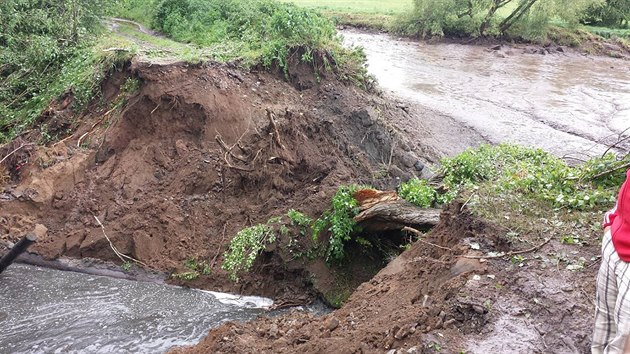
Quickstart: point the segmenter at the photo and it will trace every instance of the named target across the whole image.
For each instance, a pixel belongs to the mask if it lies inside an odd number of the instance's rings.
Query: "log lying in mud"
[[[430,228],[434,226],[438,223],[441,209],[422,209],[404,200],[394,201],[376,204],[358,214],[354,219],[364,230],[374,232],[378,231],[399,230],[407,226],[414,226],[422,228]]]
[[[0,259],[0,273],[2,273],[8,266],[12,264],[15,259],[21,254],[26,251],[29,246],[37,240],[36,235],[32,234],[27,234],[10,249],[11,250]]]

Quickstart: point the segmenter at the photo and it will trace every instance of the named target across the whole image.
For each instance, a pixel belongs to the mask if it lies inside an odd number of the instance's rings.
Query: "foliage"
[[[498,146],[484,145],[476,149],[470,149],[453,158],[443,159],[441,169],[444,176],[444,185],[453,192],[486,184],[490,186],[500,195],[517,195],[523,198],[534,199],[544,202],[555,208],[565,208],[583,210],[593,209],[614,202],[616,190],[622,181],[622,174],[610,174],[595,178],[598,174],[622,165],[625,161],[618,161],[614,155],[610,154],[600,158],[593,159],[582,165],[571,167],[563,161],[544,151],[512,145],[503,144]]]
[[[227,61],[238,59],[245,67],[260,64],[268,68],[276,66],[286,71],[290,57],[300,52],[299,60],[311,63],[316,70],[327,68],[335,64],[340,67],[345,63],[352,66],[350,71],[363,75],[361,71],[364,61],[363,56],[359,62],[349,58],[353,56],[352,51],[343,48],[331,21],[313,11],[292,5],[271,0],[167,0],[142,2],[135,0],[125,0],[119,13],[124,16],[146,21],[147,13],[152,13],[150,25],[155,29],[180,42],[192,43],[201,47],[209,48],[216,60]],[[141,13],[137,8],[145,9]]]
[[[400,197],[422,208],[429,208],[437,198],[437,193],[435,189],[427,184],[427,180],[421,180],[417,178],[413,178],[406,182],[401,184],[399,187],[398,193]]]
[[[626,0],[607,0],[603,3],[597,4],[589,7],[583,20],[584,23],[591,24],[614,27],[618,28],[627,27],[630,20],[630,1]]]
[[[59,96],[67,89],[71,89],[75,97],[75,108],[83,105],[90,100],[105,70],[116,62],[116,53],[104,54],[95,52],[85,43],[101,30],[99,18],[108,11],[115,0],[108,0],[95,2],[86,0],[3,0],[0,4],[0,143],[13,137],[32,123],[51,100]]]
[[[546,35],[547,30],[552,21],[561,21],[569,25],[577,24],[589,7],[600,4],[603,0],[414,0],[414,8],[412,12],[402,15],[395,27],[396,31],[423,37],[441,36],[445,35],[471,37],[484,36],[508,36],[529,39],[539,38]]]
[[[313,221],[309,217],[302,213],[293,209],[290,209],[287,213],[287,215],[293,224],[299,226],[306,227],[310,227]]]
[[[212,271],[209,265],[204,261],[200,262],[193,258],[184,261],[184,266],[189,269],[189,271],[178,273],[172,274],[172,277],[177,278],[181,280],[190,281],[198,279],[200,275],[209,275]]]
[[[343,259],[345,255],[344,250],[344,244],[351,239],[352,233],[357,231],[357,225],[353,218],[358,214],[358,202],[354,199],[353,194],[360,187],[355,185],[341,186],[333,197],[331,203],[331,208],[323,213],[322,217],[315,221],[313,229],[315,239],[319,233],[327,228],[330,233],[329,243],[327,253],[327,261],[339,261]]]
[[[231,280],[238,281],[238,272],[246,272],[250,270],[258,254],[264,249],[266,245],[275,242],[275,235],[272,228],[268,225],[264,224],[259,224],[239,231],[236,236],[232,239],[229,249],[224,255],[224,261],[221,269],[228,271]]]

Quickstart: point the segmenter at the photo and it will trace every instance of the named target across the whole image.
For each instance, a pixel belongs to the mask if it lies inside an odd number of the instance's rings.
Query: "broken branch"
[[[96,216],[97,215],[93,215],[98,224],[101,228],[103,234],[106,239],[109,243],[110,247],[116,255],[123,263],[128,262],[124,259],[127,259],[134,262],[144,266],[145,267],[149,268],[148,265],[134,258],[121,253],[114,245],[111,240],[106,234],[104,226]]]
[[[401,230],[403,231],[410,232],[418,236],[418,240],[417,241],[437,248],[448,251],[453,251],[452,249],[429,242],[422,239],[423,234],[419,231],[410,227],[405,227]]]
[[[28,144],[23,144],[21,145],[17,148],[12,151],[8,154],[1,160],[0,159],[0,164],[1,164],[7,159],[18,151],[25,147],[35,145],[32,143],[26,143]]]

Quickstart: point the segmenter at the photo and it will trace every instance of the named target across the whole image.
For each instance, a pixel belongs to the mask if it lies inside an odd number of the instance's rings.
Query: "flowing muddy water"
[[[162,284],[140,282],[47,269],[23,265],[11,265],[0,277],[0,353],[162,353],[175,346],[196,344],[213,327],[230,320],[250,320],[262,312],[262,307],[271,305],[271,300],[257,297],[239,297],[232,295],[183,288]]]
[[[483,46],[440,43],[434,44],[395,39],[385,34],[369,34],[354,30],[343,30],[342,34],[346,45],[362,46],[367,56],[369,72],[375,76],[382,89],[407,102],[423,106],[434,112],[417,115],[419,122],[431,132],[434,146],[443,154],[457,153],[466,147],[468,141],[497,143],[509,142],[542,148],[558,155],[586,153],[590,155],[598,154],[617,141],[621,133],[630,126],[630,62],[617,59],[560,52],[555,47],[550,55],[524,54],[525,48],[509,47],[493,50]],[[630,145],[626,144],[622,149],[628,150]]]

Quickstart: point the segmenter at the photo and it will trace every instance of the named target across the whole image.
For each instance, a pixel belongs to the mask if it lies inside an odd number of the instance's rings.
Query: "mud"
[[[553,263],[553,255],[569,252],[566,246],[552,240],[536,253],[526,255],[528,260],[522,267],[507,260],[481,260],[465,258],[490,251],[505,251],[513,246],[504,236],[507,230],[478,220],[459,205],[452,205],[442,216],[440,224],[421,242],[417,242],[407,251],[392,261],[371,280],[361,285],[342,308],[320,318],[297,311],[278,318],[263,317],[248,323],[229,323],[215,329],[197,346],[175,350],[171,353],[293,353],[297,352],[312,353],[486,353],[585,353],[589,351],[595,268],[589,267],[578,275]],[[584,256],[595,253],[597,246],[578,251]],[[469,245],[474,242],[480,244],[481,251],[472,250]]]
[[[443,154],[450,155],[482,142],[496,143],[509,142],[542,148],[560,156],[568,154],[582,158],[600,154],[619,139],[621,134],[630,127],[630,67],[628,60],[586,55],[566,47],[540,48],[514,44],[466,45],[451,43],[427,43],[394,38],[386,34],[370,34],[355,30],[343,30],[346,45],[363,46],[368,59],[368,71],[375,76],[383,90],[401,100],[405,109],[413,111],[414,120],[400,122],[399,125],[426,139]],[[630,147],[627,143],[620,148],[628,152]]]
[[[286,213],[292,207],[316,217],[329,206],[330,198],[340,184],[363,183],[390,189],[401,181],[422,173],[417,168],[420,155],[427,156],[422,141],[410,141],[387,123],[397,116],[406,114],[385,100],[333,80],[326,81],[309,89],[303,84],[316,79],[310,68],[295,68],[290,71],[291,84],[270,73],[245,73],[225,65],[190,66],[183,64],[159,65],[136,61],[111,76],[103,85],[103,100],[95,103],[86,115],[74,120],[75,133],[55,143],[27,151],[18,170],[11,166],[17,181],[5,186],[0,205],[0,235],[3,242],[15,241],[22,234],[35,230],[41,240],[30,249],[50,260],[60,257],[94,258],[121,263],[111,248],[109,241],[122,253],[138,260],[152,269],[168,273],[184,271],[183,262],[192,259],[209,264],[213,273],[188,285],[220,291],[262,295],[276,299],[314,299],[311,281],[300,269],[287,269],[281,259],[270,257],[255,273],[236,284],[220,268],[223,253],[238,230]],[[128,96],[119,90],[129,76],[141,81],[141,91]],[[48,114],[50,120],[64,117],[59,104],[52,104]],[[127,103],[116,109],[110,107],[121,100],[121,94]],[[24,136],[35,141],[38,136]],[[266,281],[271,275],[275,282]]]

